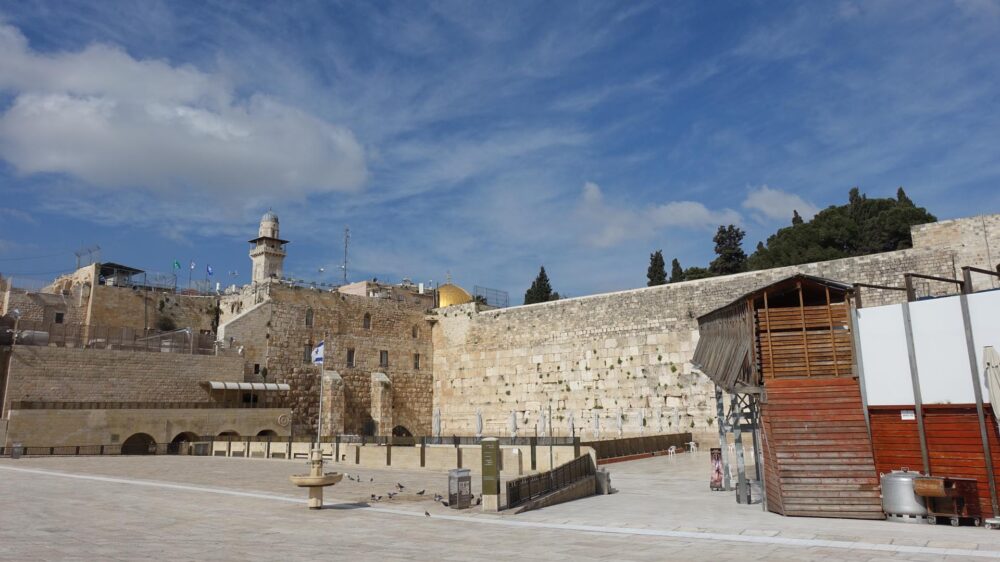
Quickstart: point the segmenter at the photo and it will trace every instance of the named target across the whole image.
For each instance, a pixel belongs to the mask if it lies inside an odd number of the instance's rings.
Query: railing
[[[229,401],[223,402],[106,402],[94,401],[72,402],[34,401],[11,401],[10,410],[83,410],[96,409],[100,410],[113,409],[238,409],[244,408],[251,409],[263,409],[267,408],[287,411],[287,407],[264,405],[260,403],[238,402]]]
[[[127,327],[118,327],[96,326],[81,324],[61,324],[32,321],[19,321],[16,326],[17,335],[16,346],[47,346],[89,349],[109,349],[133,351],[208,355],[217,355],[215,334],[188,333],[182,330],[163,332],[148,329],[144,335],[143,330]],[[13,331],[13,326],[5,326],[4,332]]]
[[[574,460],[559,466],[552,470],[511,480],[506,483],[508,509],[522,504],[534,499],[566,487],[595,474],[596,468],[590,455],[582,455]]]
[[[590,447],[594,449],[599,463],[606,460],[619,459],[643,455],[650,455],[662,452],[667,452],[672,446],[683,451],[684,446],[692,441],[692,433],[681,433],[677,434],[646,436],[586,442],[581,443],[582,446]]]
[[[108,444],[103,445],[53,446],[26,446],[16,447],[12,446],[0,447],[0,457],[10,457],[18,448],[21,455],[28,456],[118,456],[131,453],[122,451],[123,444]],[[131,454],[164,455],[176,455],[181,453],[182,449],[188,443],[158,443],[149,445],[148,449],[144,448],[141,453],[132,452]]]

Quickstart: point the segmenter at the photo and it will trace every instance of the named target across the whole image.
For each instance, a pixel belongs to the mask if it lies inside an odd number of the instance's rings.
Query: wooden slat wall
[[[807,379],[770,379],[765,382],[767,401],[762,405],[761,416],[764,432],[765,475],[769,510],[786,515],[870,519],[883,519],[879,483],[863,413],[859,386],[856,378],[843,377]]]
[[[822,376],[853,376],[853,341],[848,326],[847,309],[845,303],[834,303],[829,306],[815,306],[780,308],[769,308],[766,313],[761,309],[756,310],[757,334],[756,347],[764,380],[777,378]]]
[[[924,405],[925,429],[928,441],[928,453],[932,475],[974,478],[978,481],[979,501],[979,511],[976,515],[992,516],[992,511],[985,462],[975,405]],[[915,471],[923,471],[917,422],[913,420],[901,420],[901,410],[912,410],[913,406],[894,407],[870,407],[870,414],[877,471],[884,473],[906,467]],[[989,404],[985,405],[988,433],[996,477],[1000,482],[1000,441],[993,413]]]

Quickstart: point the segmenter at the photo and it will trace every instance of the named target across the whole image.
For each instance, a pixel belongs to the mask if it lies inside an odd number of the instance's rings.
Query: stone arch
[[[363,320],[363,329],[368,330],[370,330],[372,321],[371,314],[366,312],[364,315]]]
[[[392,428],[392,435],[398,437],[413,437],[412,433],[406,427],[402,425],[398,425]]]
[[[121,445],[121,455],[144,455],[155,454],[156,450],[156,443],[153,437],[145,433],[136,433],[127,438]]]
[[[278,433],[276,431],[269,429],[265,429],[257,432],[257,437],[269,437],[271,438],[278,437]]]
[[[239,433],[233,430],[225,430],[227,431],[223,431],[218,434],[219,437],[239,437]]]
[[[183,432],[178,434],[172,439],[171,443],[176,444],[193,442],[198,440],[198,435],[193,432]]]

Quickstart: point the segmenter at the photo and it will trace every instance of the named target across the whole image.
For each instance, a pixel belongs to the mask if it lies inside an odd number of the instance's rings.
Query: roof
[[[760,374],[754,358],[754,348],[756,339],[754,313],[756,309],[756,302],[766,294],[773,299],[804,286],[816,288],[830,289],[842,295],[854,291],[851,285],[819,277],[802,274],[797,274],[747,293],[728,304],[703,315],[698,318],[700,336],[691,364],[727,392],[740,392],[760,385]]]
[[[206,381],[201,384],[212,390],[254,390],[277,391],[286,391],[290,390],[290,385],[283,383],[235,382],[229,381],[220,382],[219,381]]]
[[[278,217],[274,211],[270,209],[261,217],[261,222],[269,221],[270,222],[275,222],[275,223],[279,222]]]
[[[142,273],[145,271],[143,270],[120,264],[111,262],[106,262],[99,265],[100,274],[105,275],[112,272],[127,273],[131,274]]]
[[[438,307],[444,307],[468,303],[473,301],[473,297],[466,291],[460,287],[451,283],[447,283],[438,287],[439,302]]]

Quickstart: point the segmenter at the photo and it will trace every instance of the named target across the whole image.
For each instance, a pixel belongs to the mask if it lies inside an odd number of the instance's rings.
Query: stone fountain
[[[291,482],[299,487],[305,487],[309,489],[309,496],[308,505],[310,509],[320,509],[323,504],[323,488],[334,485],[342,480],[343,474],[333,472],[323,473],[323,460],[321,448],[318,447],[311,450],[309,463],[310,467],[310,474],[290,475]]]

